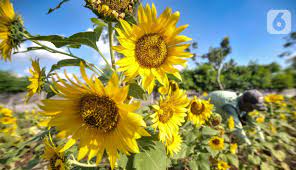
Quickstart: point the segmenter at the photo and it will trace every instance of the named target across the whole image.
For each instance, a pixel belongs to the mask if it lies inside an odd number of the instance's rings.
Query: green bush
[[[13,93],[22,92],[26,91],[26,88],[29,83],[27,77],[18,77],[12,73],[7,71],[0,71],[0,93]]]
[[[239,91],[250,89],[255,89],[274,90],[279,91],[284,89],[296,87],[296,73],[294,69],[290,68],[282,69],[279,64],[275,63],[264,65],[257,64],[252,61],[249,65],[243,66],[239,66],[233,65],[230,67],[225,68],[222,72],[221,79],[222,83],[225,87],[225,89],[229,89]],[[215,79],[217,72],[211,65],[207,64],[202,64],[191,70],[184,70],[182,73],[183,78],[183,82],[182,87],[186,89],[194,90],[199,91],[208,91],[219,90],[218,85]]]

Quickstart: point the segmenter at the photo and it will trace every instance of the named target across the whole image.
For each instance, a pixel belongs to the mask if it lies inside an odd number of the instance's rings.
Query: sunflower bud
[[[216,113],[212,115],[209,122],[210,126],[214,127],[220,125],[222,121],[222,117],[218,114]]]

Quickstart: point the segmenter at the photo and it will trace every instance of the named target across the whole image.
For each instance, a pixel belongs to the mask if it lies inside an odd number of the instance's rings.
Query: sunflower
[[[11,110],[7,108],[3,108],[5,107],[1,108],[0,109],[0,114],[2,114],[7,117],[12,117],[12,110]]]
[[[230,151],[232,154],[236,154],[237,148],[238,147],[237,143],[234,143],[230,144]]]
[[[211,125],[209,126],[215,127],[220,125],[222,121],[222,118],[220,114],[214,113],[216,114],[212,114],[210,118],[209,124]]]
[[[172,13],[172,9],[168,8],[157,18],[157,12],[153,3],[151,8],[147,3],[145,8],[141,5],[138,10],[138,25],[130,25],[126,20],[119,20],[123,29],[116,28],[120,45],[112,48],[125,56],[116,63],[119,67],[118,71],[123,71],[128,80],[140,75],[142,78],[142,87],[151,93],[155,85],[156,78],[160,84],[167,86],[169,82],[166,73],[172,74],[176,77],[181,80],[180,71],[173,66],[178,65],[185,65],[187,61],[183,58],[188,58],[194,56],[189,52],[183,51],[191,45],[183,43],[192,39],[178,34],[184,30],[188,25],[184,25],[179,27],[175,27],[180,16],[179,12]]]
[[[282,114],[279,114],[280,119],[283,120],[287,120],[287,118],[285,114],[284,113],[280,113]]]
[[[124,19],[127,14],[131,14],[135,11],[133,10],[138,0],[86,0],[87,5],[85,6],[89,8],[96,14],[101,18],[109,20],[120,19],[118,18]]]
[[[217,169],[220,170],[226,170],[230,168],[230,166],[225,162],[221,160],[219,160],[217,164]]]
[[[275,103],[279,104],[284,101],[284,96],[276,94],[269,94],[264,97],[265,102],[270,103]]]
[[[178,83],[172,80],[169,81],[169,86],[163,86],[158,88],[158,92],[161,94],[166,95],[164,94],[172,93],[178,90],[179,88],[178,84],[176,84]]]
[[[257,117],[256,120],[257,123],[263,123],[265,121],[265,117],[261,115],[262,116]]]
[[[30,83],[27,87],[28,91],[26,98],[26,101],[30,101],[28,100],[36,93],[40,93],[42,88],[44,84],[45,75],[45,71],[43,69],[41,70],[38,59],[30,61],[32,62],[32,68],[29,69],[31,76],[29,79]]]
[[[7,125],[8,124],[16,124],[16,118],[12,117],[4,117],[0,118],[0,123]]]
[[[18,127],[18,126],[19,125],[15,124],[10,125],[12,126],[6,127],[5,128],[0,130],[1,133],[5,133],[11,136],[19,137],[18,136],[16,132],[16,131]]]
[[[269,123],[269,127],[271,131],[271,132],[274,136],[277,132],[276,126],[275,126],[271,123]]]
[[[224,139],[220,137],[216,136],[215,136],[211,138],[210,139],[208,143],[211,149],[214,150],[223,150],[224,148]]]
[[[235,124],[233,116],[230,116],[228,119],[228,127],[231,132],[235,127]]]
[[[251,112],[248,112],[248,115],[252,117],[258,116],[259,114],[260,113],[256,110],[255,110]]]
[[[56,126],[57,129],[66,133],[65,138],[70,139],[60,151],[65,151],[79,141],[78,161],[82,159],[88,154],[88,160],[91,160],[95,156],[97,156],[96,163],[99,164],[105,150],[109,158],[112,170],[114,168],[116,161],[119,155],[118,151],[122,152],[127,155],[131,152],[138,153],[139,149],[136,140],[142,136],[150,136],[145,130],[146,125],[141,116],[133,112],[138,109],[140,105],[140,103],[125,104],[124,102],[128,94],[128,86],[119,87],[119,78],[115,72],[105,87],[99,79],[95,78],[89,79],[86,74],[85,66],[81,63],[80,66],[80,70],[85,83],[81,82],[75,74],[73,76],[76,82],[70,79],[65,72],[65,76],[70,83],[66,82],[58,76],[58,82],[53,79],[53,85],[57,88],[56,93],[64,99],[50,99],[42,101],[43,105],[39,107],[44,110],[43,114],[53,116],[49,123],[49,126]]]
[[[155,130],[159,128],[159,138],[162,142],[173,137],[173,134],[178,132],[179,128],[185,120],[183,119],[185,118],[187,109],[186,108],[189,102],[187,98],[186,93],[185,91],[180,89],[180,90],[175,91],[175,92],[164,97],[160,97],[160,100],[158,105],[152,105],[152,106],[156,111],[155,113],[151,115],[152,120],[153,124],[152,126]]]
[[[0,46],[1,58],[5,60],[5,61],[10,60],[11,60],[11,57],[12,49],[17,48],[18,48],[20,44],[23,40],[23,34],[22,34],[24,30],[22,21],[20,17],[21,16],[16,15],[13,8],[12,4],[7,0],[1,0],[0,3]]]
[[[173,155],[178,153],[181,149],[182,140],[181,136],[177,133],[173,134],[173,135],[171,139],[167,139],[165,143],[166,148],[167,150],[167,154],[168,154],[172,157]]]
[[[213,107],[209,100],[203,100],[199,99],[195,96],[194,95],[194,99],[191,100],[189,107],[188,116],[188,120],[191,121],[197,126],[203,125],[210,117],[212,113]]]
[[[52,141],[51,137],[48,137],[51,139],[45,138],[44,140],[44,144],[45,146],[44,151],[44,155],[43,153],[42,158],[50,162],[49,163],[48,166],[47,164],[49,170],[64,170],[65,168],[65,160],[64,153],[59,151],[60,149],[60,147],[57,148]]]

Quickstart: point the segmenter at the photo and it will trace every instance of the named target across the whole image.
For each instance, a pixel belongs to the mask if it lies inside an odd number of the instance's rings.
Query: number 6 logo
[[[289,34],[291,31],[291,15],[290,11],[286,10],[269,10],[267,14],[267,31],[271,34]]]

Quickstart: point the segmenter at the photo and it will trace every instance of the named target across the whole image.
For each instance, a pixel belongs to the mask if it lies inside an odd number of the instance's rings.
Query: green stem
[[[99,49],[95,50],[98,52],[105,62],[108,67],[112,69],[113,69],[106,58],[103,54]]]
[[[34,40],[30,40],[31,36],[26,34],[23,34],[24,36],[25,37],[36,44],[44,48],[44,50],[48,51],[52,53],[57,53],[69,56],[76,59],[80,59],[82,60],[81,58],[74,55],[70,53],[71,54],[67,53],[54,49],[43,44],[38,41]],[[100,69],[94,66],[94,68],[98,70],[98,71],[102,73],[104,72]],[[95,72],[96,72],[96,74],[100,75],[97,72],[92,69],[91,70]],[[108,62],[107,61],[106,59],[106,63],[110,66]],[[85,61],[88,65],[89,65],[89,63]],[[103,54],[102,57],[104,58]],[[101,53],[100,50],[99,53]]]
[[[70,164],[76,165],[82,167],[100,167],[96,164],[89,164],[78,162],[73,155],[70,156],[73,158],[68,160]]]
[[[109,22],[108,25],[109,45],[111,59],[112,67],[115,71],[116,70],[115,63],[115,58],[113,48],[112,50],[113,44],[113,31],[112,22]]]
[[[58,53],[72,57],[73,58],[80,59],[82,59],[74,55],[60,51],[57,50],[42,44],[42,43],[39,42],[35,40],[29,40],[31,41],[38,45],[42,47],[47,51],[54,53]],[[28,36],[30,35],[24,34],[25,37],[29,39],[30,38],[32,37]]]

